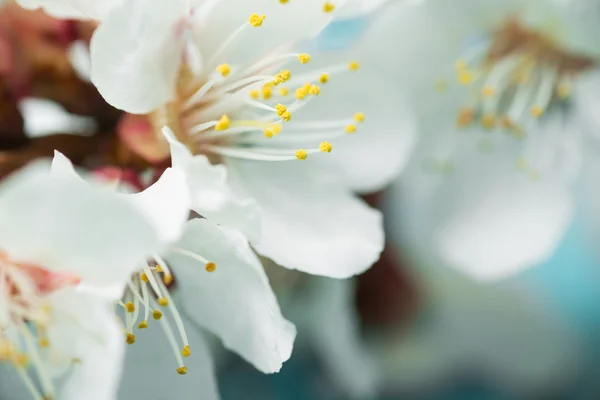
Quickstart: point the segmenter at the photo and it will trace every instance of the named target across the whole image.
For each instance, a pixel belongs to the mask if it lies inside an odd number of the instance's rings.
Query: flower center
[[[45,400],[53,398],[54,394],[53,384],[42,357],[43,352],[49,351],[50,343],[46,333],[47,329],[53,318],[53,311],[47,296],[53,292],[71,285],[75,285],[80,281],[75,277],[67,274],[53,273],[36,266],[12,262],[6,254],[0,253],[0,362],[7,363],[15,368],[34,399]],[[38,378],[40,390],[33,381],[28,372],[29,366],[34,371]]]
[[[541,117],[553,106],[568,98],[572,81],[577,74],[593,66],[593,60],[571,54],[555,45],[552,41],[541,34],[527,29],[512,18],[492,36],[491,42],[482,43],[471,48],[467,54],[456,62],[455,66],[459,84],[470,87],[470,97],[469,104],[462,108],[457,119],[457,126],[466,127],[477,119],[485,129],[502,128],[518,138],[524,136],[524,129],[530,121]]]
[[[200,56],[191,54],[195,50],[189,46],[179,78],[178,99],[152,114],[152,123],[158,132],[163,125],[168,125],[179,139],[196,154],[204,154],[218,160],[223,156],[263,161],[304,160],[309,154],[321,152],[329,153],[333,149],[329,140],[356,132],[358,123],[365,121],[362,113],[340,119],[294,122],[299,111],[319,96],[324,85],[339,74],[360,69],[357,62],[342,63],[317,70],[307,69],[311,59],[309,54],[277,51],[246,65],[234,65],[227,62],[234,46],[246,29],[258,29],[268,16],[252,14],[247,21],[229,36],[203,66],[200,73],[193,62]],[[298,146],[314,142],[314,147],[303,149]]]

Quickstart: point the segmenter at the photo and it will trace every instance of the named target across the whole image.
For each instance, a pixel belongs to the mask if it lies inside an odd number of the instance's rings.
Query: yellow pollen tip
[[[490,97],[494,96],[496,92],[494,87],[489,86],[485,86],[482,90],[482,95],[485,97]]]
[[[274,106],[278,115],[280,116],[285,112],[287,111],[287,107],[284,105],[280,103],[279,103]]]
[[[220,131],[222,131],[228,129],[230,124],[230,121],[227,115],[223,115],[215,126],[215,130]]]
[[[271,138],[275,135],[274,134],[271,130],[267,129],[264,129],[263,132],[265,137],[267,138]]]
[[[18,353],[13,356],[13,358],[12,362],[18,367],[24,368],[25,367],[29,364],[29,360],[27,355],[22,353]]]
[[[457,60],[455,64],[455,69],[459,71],[461,70],[465,70],[467,67],[467,63],[463,60]]]
[[[278,1],[282,4],[286,4],[290,1],[288,0],[280,0]]]
[[[272,97],[272,90],[270,86],[266,85],[262,88],[262,98],[266,100]]]
[[[473,109],[469,108],[463,108],[459,113],[456,124],[459,127],[465,127],[472,123],[473,120],[475,116],[474,111]]]
[[[305,64],[309,62],[311,58],[309,54],[303,53],[298,55],[298,59],[300,63]]]
[[[298,149],[300,150],[297,150],[295,155],[298,160],[304,160],[307,158],[308,154],[305,150],[301,149]]]
[[[486,129],[491,129],[495,128],[496,124],[496,116],[492,114],[486,114],[482,116],[481,121],[481,125]]]
[[[222,64],[216,67],[216,71],[220,73],[223,77],[227,77],[230,74],[231,70],[229,65],[227,64]]]
[[[147,321],[143,321],[138,324],[138,329],[147,329],[148,327],[148,323]]]
[[[318,96],[320,93],[320,87],[316,85],[312,85],[310,86],[308,93],[314,96]]]
[[[163,277],[163,283],[164,281],[165,285],[170,285],[168,284],[172,283],[173,279],[172,275],[168,274],[169,275],[165,274]]]
[[[260,27],[262,24],[265,18],[265,15],[252,14],[249,18],[248,20],[251,26],[252,25],[254,27]]]
[[[472,82],[473,78],[472,74],[469,71],[465,70],[461,70],[458,75],[458,80],[461,85],[468,85]]]
[[[328,82],[329,80],[329,75],[325,73],[323,73],[319,78],[319,82],[322,84],[324,84]]]
[[[541,107],[537,106],[533,106],[532,108],[531,106],[530,112],[533,117],[538,118],[542,116],[544,112],[544,111]]]
[[[164,307],[168,305],[169,303],[168,299],[164,297],[159,297],[161,298],[158,298],[157,302],[160,306]]]
[[[126,343],[130,345],[135,343],[135,341],[136,339],[134,334],[130,333],[129,332],[126,336]]]
[[[216,269],[216,264],[211,262],[210,262],[205,265],[205,270],[208,272],[214,272]]]
[[[354,71],[358,70],[360,68],[360,64],[356,61],[353,61],[348,64],[348,66],[349,70]]]
[[[185,345],[182,350],[181,353],[182,356],[187,358],[188,357],[191,355],[191,351],[189,345]]]
[[[132,302],[128,302],[125,304],[125,308],[128,313],[133,313],[135,310],[135,306]]]
[[[160,273],[164,272],[163,271],[160,265],[156,265],[155,268],[156,271]]]
[[[183,366],[178,368],[177,369],[177,373],[181,375],[186,375],[188,370],[187,371],[187,367]]]
[[[322,142],[321,144],[320,142],[319,150],[322,152],[330,153],[332,150],[332,145],[328,142]]]
[[[365,118],[364,114],[361,112],[359,112],[354,115],[354,120],[359,123],[363,123]]]
[[[285,87],[281,87],[280,89],[279,87],[279,94],[282,96],[287,96],[289,93],[289,89]]]
[[[270,126],[270,128],[272,131],[274,135],[278,135],[280,132],[281,134],[282,126],[281,124],[274,124]]]
[[[304,99],[307,95],[308,94],[308,90],[303,87],[299,87],[301,88],[297,88],[295,92],[295,97],[300,100]]]
[[[258,90],[252,90],[249,92],[249,96],[254,99],[258,99],[260,94]]]
[[[285,111],[279,115],[281,119],[285,122],[289,122],[291,119],[291,113],[289,111]]]
[[[163,315],[161,311],[157,310],[153,310],[152,315],[152,316],[155,320],[159,320],[161,319]]]
[[[39,346],[42,348],[48,348],[50,344],[49,340],[46,338],[40,338],[38,341]]]
[[[141,281],[144,281],[142,282],[147,283],[149,280],[147,275],[145,274],[147,273],[142,273],[140,276]]]
[[[357,127],[353,124],[350,124],[346,126],[345,131],[346,133],[351,134],[355,132],[356,132]]]
[[[329,2],[325,2],[323,6],[323,11],[326,13],[330,13],[334,11],[335,7],[335,5]]]
[[[571,93],[571,90],[568,84],[560,84],[556,89],[556,95],[557,95],[559,99],[563,99],[563,100],[569,97]]]

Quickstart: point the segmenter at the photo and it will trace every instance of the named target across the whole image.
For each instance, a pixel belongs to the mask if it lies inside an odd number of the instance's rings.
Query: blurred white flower
[[[91,186],[84,187],[69,180],[52,175],[47,163],[36,163],[9,177],[0,187],[0,328],[0,360],[13,366],[34,399],[54,398],[57,393],[61,399],[114,399],[120,378],[123,348],[119,328],[110,309],[112,299],[100,297],[86,292],[85,287],[112,285],[123,287],[137,260],[157,245],[158,239],[145,217],[123,198]],[[66,375],[65,383],[57,390],[53,379]]]
[[[597,41],[598,4],[582,0],[560,1],[467,1],[452,5],[432,0],[413,7],[391,6],[372,32],[375,37],[412,36],[419,39],[402,43],[386,52],[388,70],[400,90],[407,90],[413,100],[412,107],[419,117],[420,145],[392,200],[403,207],[406,240],[424,251],[432,251],[449,264],[480,280],[499,279],[541,262],[551,255],[571,220],[573,205],[570,186],[580,177],[581,167],[595,151],[597,116],[590,110],[598,101],[600,46]]]

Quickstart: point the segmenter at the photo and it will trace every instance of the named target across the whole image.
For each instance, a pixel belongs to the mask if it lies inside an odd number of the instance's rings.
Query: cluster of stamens
[[[228,36],[204,66],[204,72],[196,74],[182,74],[180,85],[182,96],[177,102],[176,116],[160,120],[172,129],[177,137],[189,146],[194,153],[264,161],[303,160],[313,153],[328,153],[332,151],[331,139],[356,132],[357,124],[365,120],[361,112],[354,118],[310,122],[296,122],[294,116],[300,110],[321,94],[322,86],[328,83],[335,75],[359,69],[359,64],[355,61],[297,74],[286,67],[271,75],[262,73],[268,70],[275,70],[294,60],[302,66],[310,64],[311,56],[305,53],[280,53],[267,56],[247,66],[242,67],[225,62],[227,55],[245,30],[259,28],[268,22],[268,16],[252,14],[244,24]],[[305,143],[315,140],[319,144],[312,148],[289,149],[293,143]],[[335,6],[328,2],[323,4],[323,13],[334,12]],[[264,142],[265,138],[273,139],[269,146]],[[177,120],[173,125],[167,122]]]

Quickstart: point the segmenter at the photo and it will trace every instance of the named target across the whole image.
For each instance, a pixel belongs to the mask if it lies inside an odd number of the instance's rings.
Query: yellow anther
[[[335,5],[329,2],[325,2],[323,6],[323,11],[326,13],[330,13],[334,11],[335,7]]]
[[[353,61],[348,64],[348,66],[349,70],[354,71],[358,70],[360,68],[360,64],[356,61]]]
[[[163,315],[161,311],[157,310],[153,310],[152,315],[152,316],[155,320],[159,320],[161,319]]]
[[[354,120],[359,123],[363,123],[365,118],[364,114],[361,112],[359,112],[354,115]]]
[[[307,158],[308,154],[305,150],[301,149],[298,149],[300,150],[297,150],[295,155],[298,160],[304,160]]]
[[[275,75],[275,79],[273,80],[273,84],[278,85],[276,84],[282,83],[288,81],[291,77],[291,71],[287,70],[282,70],[277,74]]]
[[[469,71],[465,70],[461,70],[460,72],[459,70],[458,79],[459,83],[463,85],[468,85],[472,82],[473,78],[472,74]]]
[[[311,58],[309,54],[303,53],[298,55],[298,59],[300,63],[305,64],[309,62]]]
[[[496,91],[494,87],[490,86],[484,86],[482,89],[482,95],[485,97],[491,97],[495,95]]]
[[[287,111],[287,107],[284,105],[280,103],[279,103],[274,106],[274,107],[276,110],[278,116],[280,116]]]
[[[6,360],[12,357],[14,353],[14,349],[12,345],[10,343],[6,342],[0,342],[0,360]]]
[[[205,265],[205,270],[208,272],[214,272],[216,269],[216,264],[211,262],[210,262]]]
[[[455,67],[458,71],[466,69],[468,67],[467,63],[463,60],[459,60],[455,62]]]
[[[274,135],[278,135],[280,132],[281,134],[282,126],[281,124],[274,124],[270,126],[270,128],[272,131]]]
[[[355,124],[350,124],[345,127],[345,132],[349,134],[355,133],[357,129]]]
[[[142,281],[146,283],[149,281],[148,276],[147,277],[146,273],[142,273],[140,276],[141,281]]]
[[[470,108],[464,108],[460,110],[457,120],[456,125],[459,127],[465,127],[472,123],[473,120],[475,115],[474,110]]]
[[[156,272],[161,273],[163,272],[163,270],[160,265],[156,265],[155,268]]]
[[[51,314],[53,310],[52,304],[46,303],[42,305],[42,311],[47,314]]]
[[[177,369],[177,373],[181,375],[186,375],[187,373],[187,367],[183,366],[178,368]]]
[[[263,132],[265,137],[270,138],[271,138],[275,135],[274,134],[271,130],[267,129],[264,129]]]
[[[230,74],[231,70],[229,65],[227,64],[222,64],[216,67],[216,71],[220,73],[223,77],[227,77]]]
[[[308,92],[310,95],[317,96],[320,94],[320,87],[316,85],[311,85]]]
[[[38,341],[39,346],[42,348],[48,348],[50,344],[49,340],[46,338],[40,338]]]
[[[502,127],[509,130],[515,128],[515,126],[512,120],[507,116],[503,116],[500,122]]]
[[[130,333],[129,332],[126,336],[126,343],[130,345],[135,343],[135,339],[136,339],[134,334]]]
[[[133,313],[135,310],[135,306],[132,302],[128,302],[125,304],[125,308],[128,313]]]
[[[281,87],[280,89],[279,87],[279,94],[282,96],[287,96],[289,93],[289,89],[285,87]]]
[[[291,119],[291,113],[288,111],[284,111],[286,112],[281,113],[280,118],[285,122],[289,122]]]
[[[289,2],[289,0],[280,0],[278,1],[282,4],[285,4]]]
[[[304,99],[308,94],[308,90],[303,87],[299,87],[301,88],[297,88],[295,92],[295,97],[300,100]]]
[[[185,345],[182,350],[181,353],[182,356],[187,358],[188,357],[191,355],[191,351],[189,345]]]
[[[159,297],[161,298],[158,298],[157,302],[160,306],[164,307],[168,305],[169,303],[168,299],[164,297]]]
[[[260,27],[262,24],[265,18],[265,15],[252,14],[249,18],[248,20],[251,26],[252,25],[254,27]]]
[[[222,115],[222,116],[219,121],[215,126],[215,130],[220,131],[226,130],[229,128],[230,122],[230,121],[227,115]]]
[[[327,83],[329,80],[329,75],[325,73],[324,73],[320,75],[319,80],[320,83],[323,84]]]
[[[262,89],[262,95],[263,99],[267,100],[271,98],[272,96],[272,88],[268,85],[264,85]]]
[[[332,150],[332,145],[328,142],[322,142],[321,144],[320,142],[319,150],[322,152],[330,153]]]
[[[533,106],[532,108],[531,106],[530,112],[533,117],[538,118],[542,116],[544,112],[543,108],[539,106]]]
[[[249,93],[250,97],[254,99],[258,99],[260,94],[258,90],[251,90]]]
[[[13,355],[12,361],[14,365],[21,368],[25,368],[29,364],[29,360],[27,355],[23,353],[18,353]]]
[[[173,280],[173,276],[170,274],[165,274],[163,277],[163,282],[167,285],[171,284]]]
[[[148,322],[144,320],[145,321],[140,322],[138,325],[138,329],[147,329],[148,327]]]
[[[496,127],[496,124],[497,120],[495,115],[491,114],[484,114],[481,119],[481,125],[486,129],[492,129]]]

